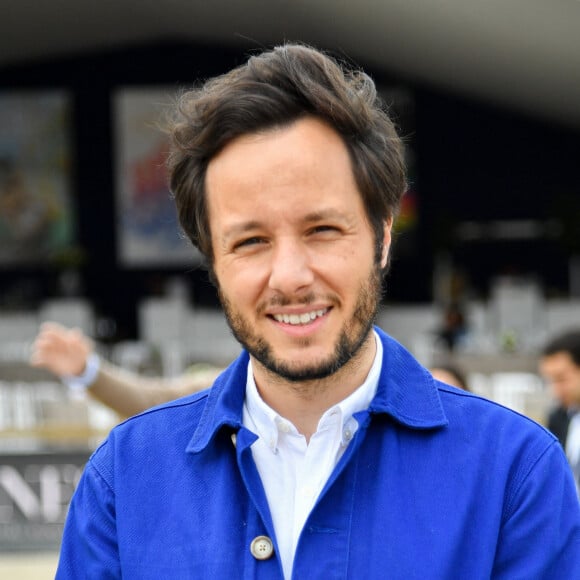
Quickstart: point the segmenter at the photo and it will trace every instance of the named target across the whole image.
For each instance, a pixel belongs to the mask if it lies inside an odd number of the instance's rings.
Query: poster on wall
[[[2,91],[0,98],[0,267],[47,264],[59,261],[73,240],[74,226],[71,198],[70,167],[71,163],[70,132],[70,99],[66,93],[58,91]]]
[[[184,236],[179,227],[175,206],[168,189],[165,162],[167,151],[167,139],[159,127],[165,109],[174,97],[176,90],[157,88],[123,88],[115,93],[113,106],[115,122],[116,156],[116,193],[118,256],[120,264],[128,268],[151,267],[190,267],[201,262],[200,254]]]

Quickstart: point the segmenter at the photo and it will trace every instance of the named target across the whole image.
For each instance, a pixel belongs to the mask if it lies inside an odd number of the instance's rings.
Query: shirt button
[[[344,434],[344,438],[347,442],[351,440],[353,435],[352,431],[349,429],[345,429]]]
[[[258,560],[264,560],[269,559],[272,555],[274,550],[272,540],[266,536],[257,536],[252,542],[250,548],[251,554]]]
[[[280,431],[284,433],[289,433],[290,431],[290,425],[286,422],[280,422],[278,425]]]

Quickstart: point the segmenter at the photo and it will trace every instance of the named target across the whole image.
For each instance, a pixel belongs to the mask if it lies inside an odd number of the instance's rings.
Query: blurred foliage
[[[53,252],[50,257],[50,263],[54,266],[60,269],[75,269],[83,267],[87,261],[87,254],[84,248],[78,245],[68,245]]]

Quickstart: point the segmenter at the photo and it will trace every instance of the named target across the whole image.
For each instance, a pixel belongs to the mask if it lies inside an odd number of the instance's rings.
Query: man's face
[[[335,372],[351,358],[368,337],[380,297],[380,270],[386,263],[390,241],[390,222],[385,224],[383,256],[380,265],[375,262],[375,241],[352,171],[348,151],[337,133],[321,121],[307,117],[287,127],[240,137],[229,143],[208,165],[206,184],[213,251],[213,266],[225,312],[234,333],[255,360],[274,373],[292,381],[321,378]]]
[[[559,352],[554,354],[542,357],[539,363],[540,372],[549,385],[554,395],[565,407],[576,406],[580,405],[580,366],[576,365],[569,353],[565,352]]]

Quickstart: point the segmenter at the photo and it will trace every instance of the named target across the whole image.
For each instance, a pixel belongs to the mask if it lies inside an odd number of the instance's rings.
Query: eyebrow
[[[341,219],[343,220],[347,218],[344,214],[333,209],[324,210],[313,212],[305,216],[304,221],[308,223],[322,221],[329,219]]]
[[[235,238],[247,232],[252,231],[261,227],[261,223],[256,220],[250,220],[252,221],[245,222],[231,226],[223,235],[223,240],[227,243],[231,238]]]

